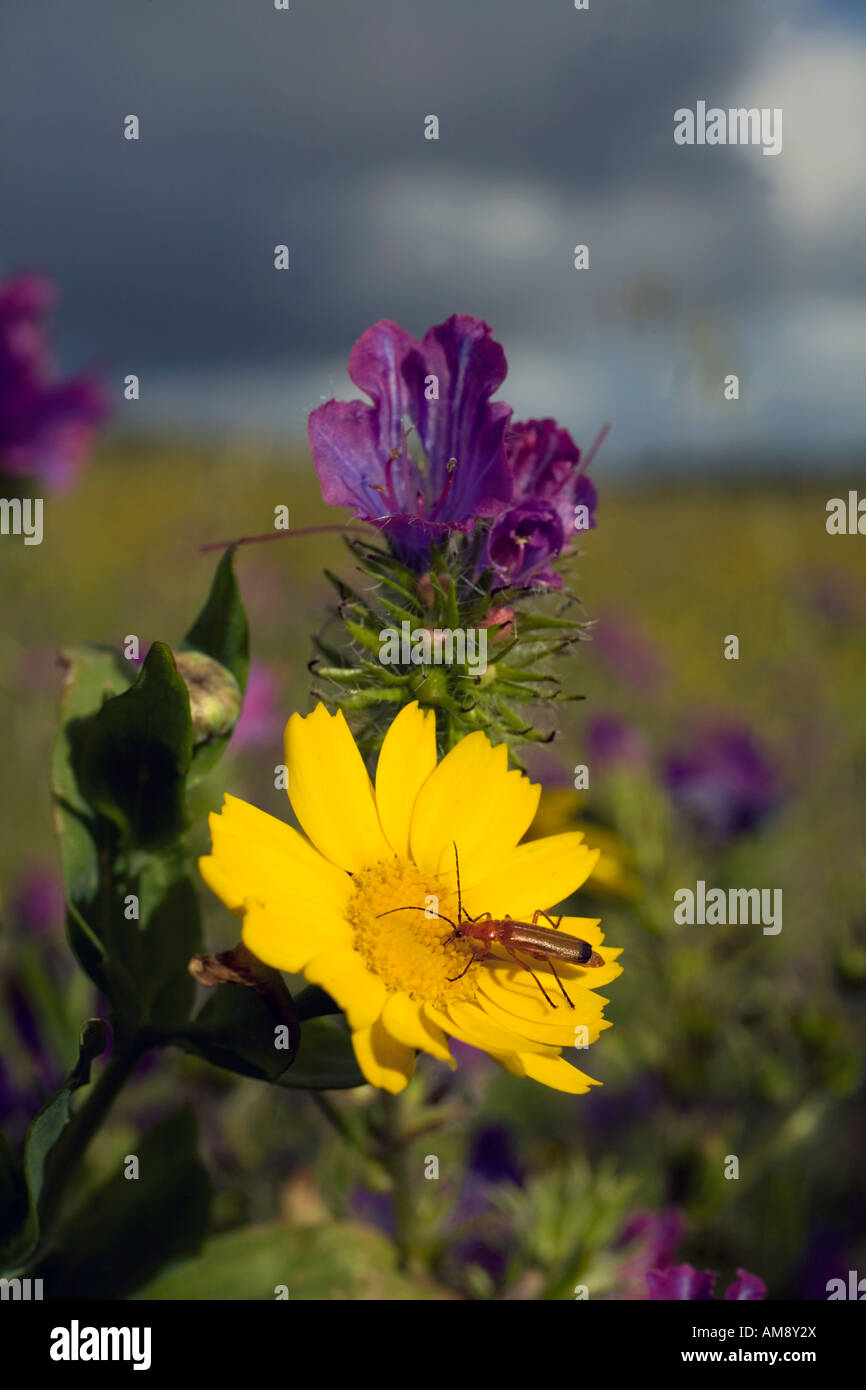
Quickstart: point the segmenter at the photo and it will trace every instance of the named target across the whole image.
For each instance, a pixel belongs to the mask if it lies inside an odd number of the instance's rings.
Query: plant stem
[[[346,1116],[337,1104],[326,1094],[320,1091],[309,1090],[307,1094],[320,1113],[341,1137],[364,1158],[369,1160],[371,1156],[364,1146],[355,1128],[351,1125]]]
[[[407,1138],[402,1126],[402,1107],[400,1097],[385,1093],[381,1098],[381,1111],[383,1116],[382,1151],[382,1161],[392,1179],[395,1222],[395,1242],[398,1254],[398,1265],[401,1270],[407,1270],[411,1264],[415,1231],[414,1202]]]
[[[104,1121],[113,1103],[137,1064],[149,1049],[150,1041],[145,1035],[137,1035],[123,1048],[115,1051],[96,1080],[90,1087],[85,1101],[72,1117],[66,1130],[56,1147],[51,1162],[52,1179],[43,1199],[41,1223],[44,1232],[49,1229],[57,1213],[67,1182],[74,1172],[90,1142]]]

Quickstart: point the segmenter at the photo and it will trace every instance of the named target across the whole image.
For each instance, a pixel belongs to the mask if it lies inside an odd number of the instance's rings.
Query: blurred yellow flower
[[[601,896],[610,896],[633,902],[640,898],[642,891],[641,881],[634,869],[635,855],[617,834],[581,817],[581,797],[570,787],[556,787],[542,791],[538,810],[527,837],[533,839],[560,832],[568,826],[582,832],[587,849],[598,850],[598,857],[585,886],[587,892]]]
[[[285,734],[290,801],[305,835],[243,801],[227,795],[222,812],[211,816],[212,854],[199,860],[203,878],[224,903],[243,918],[242,940],[261,961],[324,987],[345,1012],[360,1068],[370,1083],[396,1094],[411,1077],[417,1049],[451,1063],[449,1036],[484,1050],[509,1071],[569,1093],[585,1093],[595,1082],[562,1058],[563,1048],[594,1042],[609,1023],[602,1018],[606,1001],[591,986],[607,984],[620,974],[619,951],[604,947],[598,921],[567,916],[559,929],[589,942],[605,962],[591,970],[557,961],[557,969],[575,1006],[547,1003],[531,974],[498,948],[464,972],[473,948],[442,918],[458,916],[454,845],[458,847],[465,913],[527,919],[538,908],[551,908],[585,882],[600,856],[586,847],[579,831],[519,844],[537,811],[540,788],[508,765],[505,745],[494,747],[480,731],[467,735],[437,764],[434,714],[413,703],[401,709],[384,738],[373,785],[342,713],[332,717],[321,703],[309,717],[291,716]],[[556,989],[548,964],[533,959],[535,972]]]

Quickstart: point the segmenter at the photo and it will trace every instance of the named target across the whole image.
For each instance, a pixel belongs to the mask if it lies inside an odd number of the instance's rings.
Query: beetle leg
[[[559,976],[552,959],[548,958],[547,962],[556,980],[560,990],[569,1007],[573,1010],[575,1006],[569,997]]]
[[[546,991],[540,980],[530,966],[520,959],[513,948],[507,942],[503,942],[505,949],[511,958],[523,969],[527,970],[538,985],[547,1003],[553,1008],[555,1005]]]
[[[472,953],[463,970],[455,977],[450,977],[448,982],[455,982],[463,978],[472,964],[481,959],[488,953],[490,947],[482,942],[481,949],[475,950],[474,947]]]
[[[558,929],[564,914],[562,914],[555,920],[545,911],[540,909],[535,911],[532,918],[532,924],[537,925],[539,916],[546,918],[551,925],[553,929]]]

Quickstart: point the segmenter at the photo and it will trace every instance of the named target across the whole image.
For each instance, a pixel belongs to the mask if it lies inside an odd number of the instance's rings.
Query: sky
[[[565,0],[294,0],[286,12],[259,0],[4,0],[0,20],[0,274],[38,266],[60,286],[55,332],[65,372],[96,364],[117,394],[116,426],[304,439],[308,412],[326,398],[358,395],[344,370],[351,344],[376,319],[393,318],[417,336],[455,311],[484,317],[506,349],[510,371],[501,393],[520,417],[554,415],[585,446],[607,420],[614,468],[769,465],[820,469],[862,451],[866,421],[866,0],[591,0],[586,11]],[[676,145],[674,112],[698,104],[783,109],[782,151],[769,157],[756,145]],[[141,400],[121,401],[127,373],[141,377]],[[289,246],[290,270],[273,269],[277,244]],[[139,141],[122,136],[128,114],[140,118]],[[727,375],[739,376],[739,400],[723,397]],[[573,268],[578,243],[589,247],[588,269]],[[438,116],[439,140],[423,138],[427,116]]]

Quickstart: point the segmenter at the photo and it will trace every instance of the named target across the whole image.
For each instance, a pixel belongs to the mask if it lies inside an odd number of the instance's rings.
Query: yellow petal
[[[602,1084],[572,1066],[562,1058],[553,1058],[524,1052],[501,1060],[501,1064],[514,1075],[529,1077],[553,1089],[573,1094],[586,1094],[592,1086]]]
[[[464,907],[472,916],[489,911],[495,919],[507,915],[528,921],[536,909],[548,909],[565,899],[585,882],[598,859],[599,851],[588,850],[582,843],[582,832],[567,832],[562,834],[531,841],[513,848],[483,879],[467,876],[463,886]],[[550,926],[542,920],[539,925]]]
[[[362,958],[356,951],[349,949],[336,949],[313,958],[304,969],[305,978],[312,983],[321,985],[335,1000],[345,1012],[351,1029],[365,1029],[380,1015],[387,996],[385,986],[379,978],[370,972]]]
[[[359,1067],[369,1083],[395,1095],[404,1089],[414,1070],[415,1054],[414,1049],[398,1041],[384,1027],[380,1018],[370,1026],[352,1032],[352,1041]]]
[[[549,1010],[549,1017],[545,1019],[522,1019],[504,1008],[495,1000],[486,995],[480,1003],[492,1021],[504,1028],[542,1043],[559,1048],[572,1048],[579,1044],[583,1046],[596,1042],[604,1025],[600,1010],[595,1016],[571,1010],[566,1007]],[[578,1033],[578,1029],[587,1031]]]
[[[417,795],[410,830],[411,851],[415,862],[427,872],[444,875],[454,882],[454,844],[458,850],[461,869],[472,880],[494,875],[504,856],[512,850],[531,823],[539,800],[540,787],[532,784],[520,771],[508,770],[506,745],[492,746],[484,734],[476,731],[460,740],[430,775]]]
[[[305,921],[289,912],[282,912],[266,905],[253,905],[249,899],[243,920],[242,939],[250,951],[260,960],[275,969],[296,973],[303,972],[308,963],[328,950],[336,952],[345,950],[351,937],[348,927],[335,919],[336,928],[318,919],[310,918]]]
[[[426,1017],[423,1006],[405,991],[389,995],[382,1013],[382,1025],[395,1039],[412,1048],[425,1051],[437,1058],[447,1062],[452,1068],[457,1067],[449,1051],[446,1037],[442,1030]]]
[[[244,801],[226,793],[218,823],[226,832],[244,836],[263,849],[267,847],[291,861],[296,872],[303,869],[314,878],[318,892],[331,894],[334,906],[342,910],[351,893],[353,885],[347,874],[320,854],[314,845],[290,825]],[[209,822],[213,831],[214,817]]]
[[[350,872],[355,872],[380,860],[393,859],[393,853],[381,828],[372,785],[342,712],[332,717],[320,703],[309,717],[292,715],[286,727],[285,742],[291,804],[300,823],[315,846],[334,864]]]
[[[478,1004],[467,1002],[453,1002],[441,1011],[428,1004],[426,1008],[428,1013],[443,1030],[474,1046],[496,1053],[507,1053],[525,1050],[557,1055],[558,1049],[533,1041],[518,1031],[499,1027]]]
[[[375,787],[376,802],[382,827],[396,855],[406,861],[409,857],[409,832],[412,813],[418,792],[436,766],[436,722],[434,710],[422,713],[417,700],[403,708],[390,725],[379,754]]]

